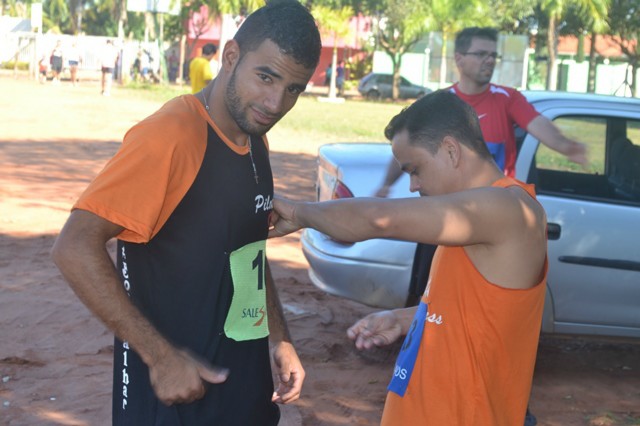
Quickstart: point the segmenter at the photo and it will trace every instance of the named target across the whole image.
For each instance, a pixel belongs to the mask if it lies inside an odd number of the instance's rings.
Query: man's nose
[[[268,112],[272,114],[279,114],[284,107],[284,103],[285,95],[283,91],[279,90],[272,90],[267,96],[264,102],[264,104]]]
[[[410,192],[416,192],[420,190],[420,186],[418,180],[415,176],[411,176],[410,181]]]

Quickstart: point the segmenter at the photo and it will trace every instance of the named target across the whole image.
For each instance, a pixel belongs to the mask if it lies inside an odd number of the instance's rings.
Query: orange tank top
[[[434,257],[428,292],[422,298],[422,308],[427,310],[421,339],[417,347],[416,360],[402,396],[392,391],[388,392],[381,424],[385,426],[522,426],[530,393],[546,289],[547,262],[545,261],[543,279],[530,289],[507,289],[488,282],[477,270],[462,247],[449,247],[439,246]],[[493,186],[504,187],[519,185],[535,198],[534,187],[507,177],[494,182]],[[407,373],[396,364],[395,376]]]

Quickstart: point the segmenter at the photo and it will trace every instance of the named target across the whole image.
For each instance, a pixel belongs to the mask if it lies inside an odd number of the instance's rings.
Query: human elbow
[[[380,216],[372,218],[369,222],[370,233],[370,237],[393,237],[393,222],[389,216]]]
[[[69,262],[71,257],[70,252],[72,247],[64,234],[60,234],[56,240],[50,252],[50,256],[54,263],[58,268],[62,270],[65,264]]]

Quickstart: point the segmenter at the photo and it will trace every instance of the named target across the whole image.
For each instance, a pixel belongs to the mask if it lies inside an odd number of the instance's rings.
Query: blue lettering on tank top
[[[397,394],[402,397],[405,393],[413,372],[423,334],[428,311],[428,305],[421,301],[402,346],[394,368],[394,373],[390,383],[387,389]]]
[[[486,142],[487,147],[489,150],[500,170],[505,170],[506,152],[506,144],[501,142]]]

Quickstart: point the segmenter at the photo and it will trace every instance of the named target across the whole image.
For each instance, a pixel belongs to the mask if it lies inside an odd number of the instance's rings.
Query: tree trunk
[[[184,67],[186,55],[186,42],[187,36],[184,32],[180,38],[180,47],[178,76],[176,82],[182,85],[185,80],[184,71]]]
[[[576,63],[580,63],[584,62],[585,57],[584,54],[584,42],[585,36],[583,32],[578,33],[578,43],[576,55]]]
[[[334,34],[334,44],[332,52],[331,74],[329,88],[329,92],[328,97],[332,99],[336,99],[336,95],[337,63],[337,46],[336,39]]]
[[[595,93],[595,87],[596,69],[597,65],[596,60],[596,43],[598,34],[594,30],[591,35],[591,42],[589,60],[589,62],[587,88],[587,93]]]
[[[440,73],[439,89],[443,88],[446,84],[446,77],[447,65],[446,61],[447,49],[447,39],[445,31],[443,29],[442,34],[441,60]]]
[[[118,39],[123,40],[125,36],[124,33],[124,25],[127,19],[127,9],[126,2],[125,0],[121,0],[119,3],[119,8],[118,31]]]
[[[401,62],[402,54],[397,54],[392,57],[393,66],[392,87],[392,99],[397,100],[399,96],[399,91],[398,87],[400,79],[400,74]]]
[[[547,70],[546,89],[549,90],[555,91],[557,86],[557,75],[556,52],[556,18],[552,13],[549,19],[549,25],[547,37],[547,45],[548,53]]]

